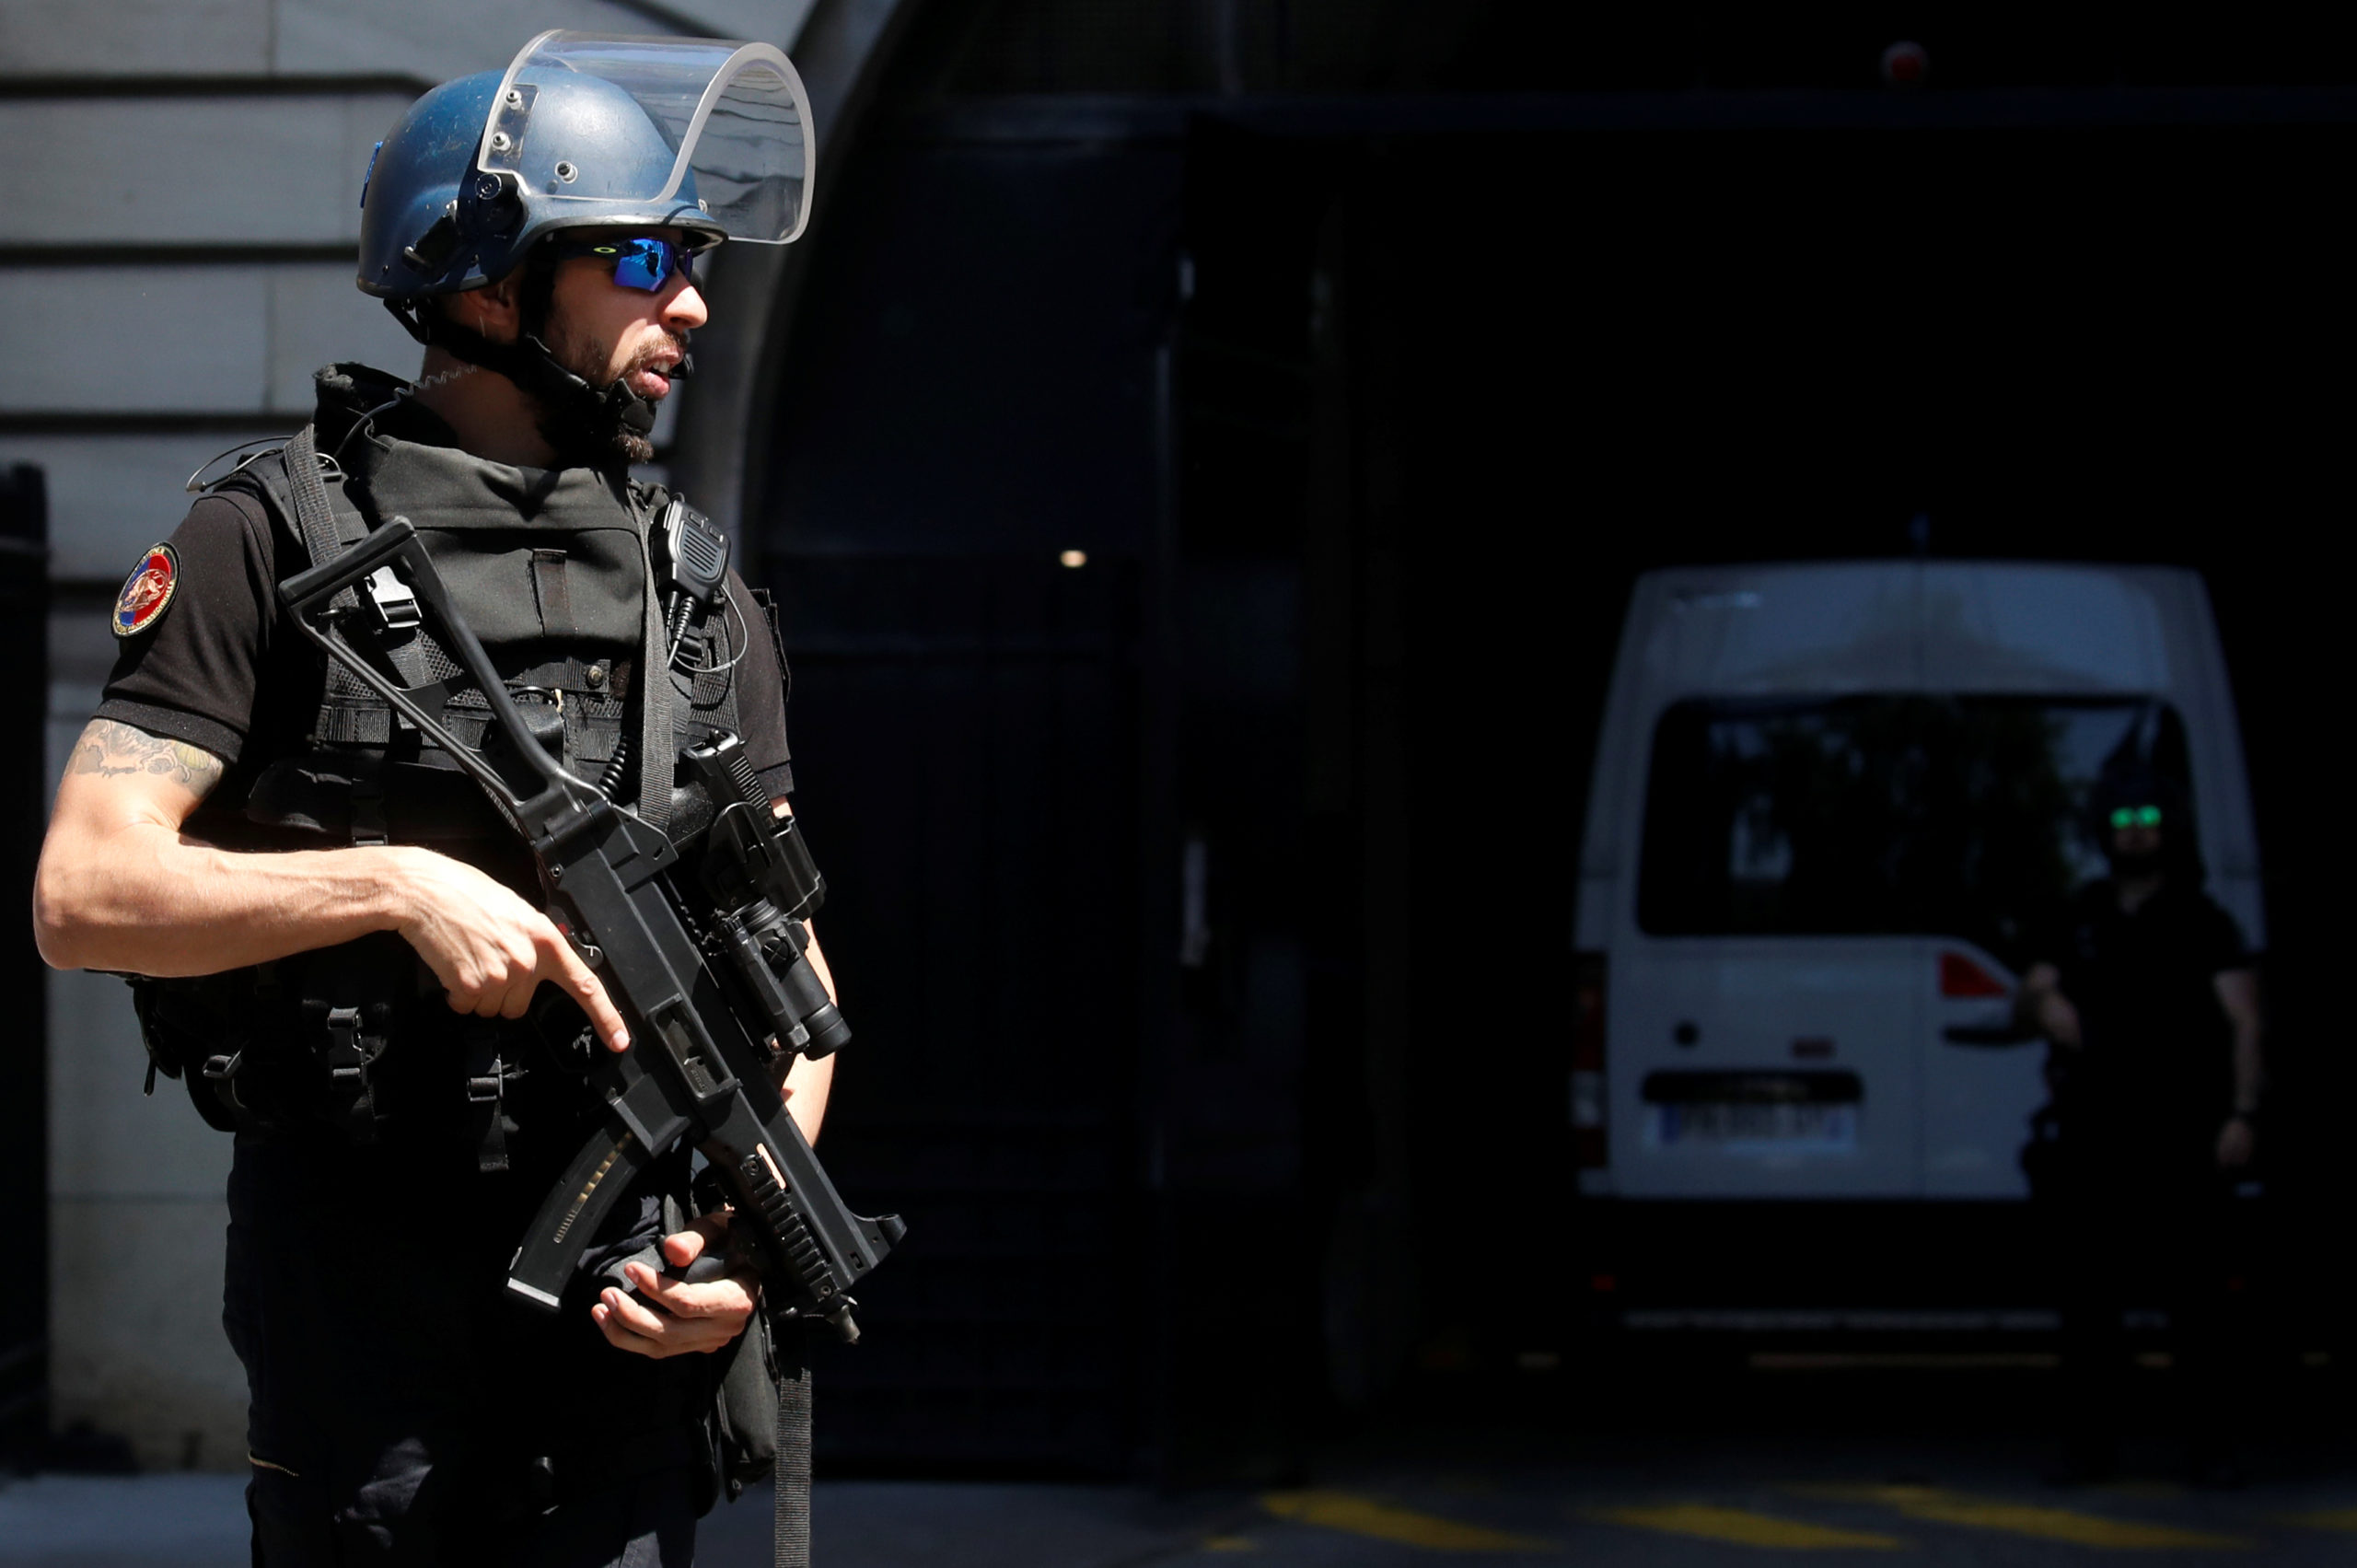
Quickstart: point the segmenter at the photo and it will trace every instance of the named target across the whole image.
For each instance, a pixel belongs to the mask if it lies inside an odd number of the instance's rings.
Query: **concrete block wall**
[[[812,0],[6,0],[0,16],[0,462],[41,465],[50,486],[52,599],[47,745],[52,778],[97,700],[115,649],[103,620],[116,587],[145,547],[169,533],[187,506],[180,484],[203,459],[248,437],[289,433],[308,412],[312,368],[343,358],[411,373],[418,352],[377,305],[354,289],[360,182],[372,147],[410,99],[437,80],[503,64],[527,38],[546,27],[760,39],[793,47]],[[122,1437],[146,1468],[243,1468],[244,1383],[218,1325],[228,1140],[203,1126],[175,1084],[141,1098],[144,1057],[122,984],[78,973],[51,976],[49,998],[52,1421]]]

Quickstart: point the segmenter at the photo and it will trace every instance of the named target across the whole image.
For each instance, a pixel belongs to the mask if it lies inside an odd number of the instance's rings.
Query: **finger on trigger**
[[[631,1045],[627,1027],[594,972],[589,970],[566,944],[562,949],[562,960],[564,966],[564,983],[575,994],[598,1035],[610,1050],[620,1053]]]

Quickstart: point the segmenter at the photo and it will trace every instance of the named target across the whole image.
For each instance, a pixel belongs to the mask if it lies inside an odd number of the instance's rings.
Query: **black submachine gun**
[[[598,975],[632,1031],[627,1052],[595,1051],[589,1078],[610,1113],[548,1196],[510,1265],[507,1289],[519,1300],[553,1312],[590,1238],[636,1173],[685,1141],[700,1150],[733,1208],[731,1243],[760,1273],[766,1309],[781,1330],[795,1319],[824,1322],[846,1341],[857,1338],[850,1287],[886,1256],[904,1233],[898,1216],[861,1217],[847,1209],[786,1109],[775,1080],[795,1053],[823,1058],[850,1036],[806,958],[803,920],[816,906],[822,888],[791,818],[773,820],[734,736],[688,751],[717,808],[701,843],[702,898],[684,898],[679,852],[668,837],[564,769],[533,737],[479,639],[460,617],[412,525],[394,517],[345,553],[280,584],[280,597],[305,634],[374,691],[471,776],[531,846],[549,913]],[[437,636],[491,706],[482,751],[457,742],[421,701],[442,691],[399,685],[348,636],[359,597],[343,591],[374,580],[373,603],[412,592]]]

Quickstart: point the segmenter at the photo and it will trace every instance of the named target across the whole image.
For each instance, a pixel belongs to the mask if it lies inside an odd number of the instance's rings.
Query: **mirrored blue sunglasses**
[[[553,248],[558,257],[596,256],[613,260],[613,280],[620,285],[651,293],[662,290],[674,273],[692,285],[694,252],[683,244],[655,238],[562,241]]]

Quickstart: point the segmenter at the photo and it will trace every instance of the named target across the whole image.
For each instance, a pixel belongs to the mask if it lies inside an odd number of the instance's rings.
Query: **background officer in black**
[[[257,1562],[685,1563],[717,1481],[709,1416],[719,1367],[755,1308],[749,1272],[690,1285],[657,1274],[650,1248],[676,1267],[725,1242],[725,1214],[688,1223],[686,1154],[656,1163],[596,1244],[556,1317],[521,1311],[501,1287],[524,1227],[595,1112],[579,1077],[586,1051],[629,1049],[625,1026],[595,976],[540,910],[522,847],[460,776],[377,714],[338,709],[324,666],[280,613],[273,588],[313,554],[262,461],[199,501],[168,545],[148,552],[116,607],[121,659],[62,782],[36,888],[36,934],[50,963],[149,977],[215,977],[141,988],[150,1041],[199,1033],[186,1068],[201,1108],[237,1125],[225,1321],[249,1375]],[[670,678],[683,726],[726,712],[781,815],[789,784],[781,667],[761,612],[732,573],[699,674],[646,668],[650,521],[664,498],[626,477],[707,309],[691,275],[693,250],[748,230],[722,191],[700,198],[684,148],[612,82],[528,57],[510,70],[445,85],[415,104],[379,151],[365,208],[361,285],[399,304],[429,347],[415,385],[355,366],[323,370],[312,436],[341,505],[370,524],[409,515],[445,570],[503,671],[576,769],[600,764],[639,801],[668,801],[671,757],[629,750],[653,681]],[[378,1042],[362,1100],[337,1086],[330,1046],[336,1021]],[[817,1136],[832,1063],[798,1061],[784,1086],[805,1136]],[[472,164],[500,123],[512,181]],[[774,202],[751,220],[774,240],[799,216]],[[761,146],[740,135],[727,162],[759,174]]]
[[[2092,807],[2112,874],[2082,889],[2018,993],[2025,1017],[2051,1041],[2051,1138],[2034,1188],[2054,1223],[2063,1292],[2067,1479],[2099,1479],[2115,1469],[2128,1360],[2122,1313],[2159,1298],[2168,1308],[2194,1469],[2207,1480],[2229,1479],[2233,1459],[2231,1261],[2238,1226],[2234,1192],[2251,1172],[2264,1075],[2261,1015],[2254,961],[2232,916],[2207,895],[2185,793],[2166,778],[2142,768],[2119,771],[2099,787]]]

